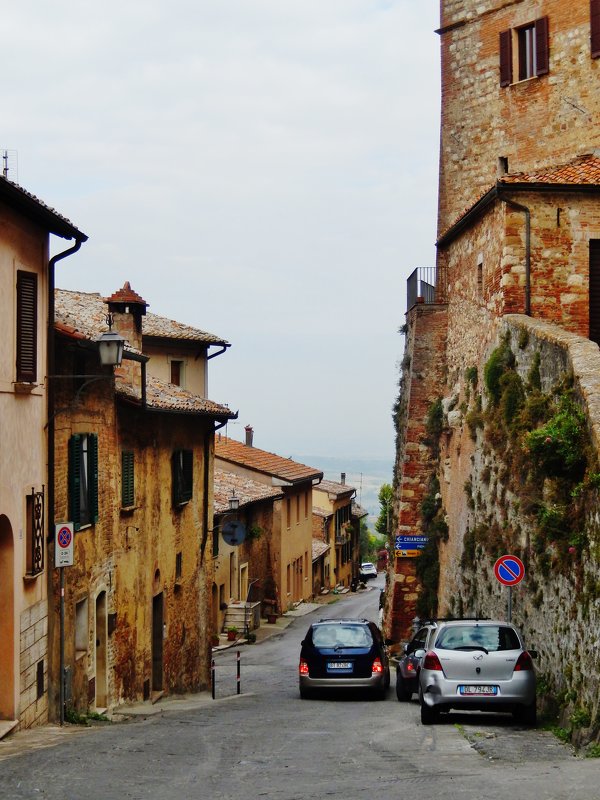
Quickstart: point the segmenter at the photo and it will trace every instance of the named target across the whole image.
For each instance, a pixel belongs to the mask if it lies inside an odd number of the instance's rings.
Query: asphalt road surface
[[[339,601],[294,620],[287,629],[260,644],[241,648],[241,695],[236,695],[235,650],[224,651],[217,658],[217,700],[204,695],[186,702],[166,704],[161,714],[85,729],[69,726],[61,731],[51,728],[0,742],[0,800],[39,798],[51,800],[244,800],[267,797],[273,800],[348,800],[432,797],[436,800],[519,800],[524,797],[539,800],[600,800],[600,761],[577,758],[548,732],[519,728],[508,715],[448,714],[439,725],[424,727],[420,725],[418,702],[398,703],[392,686],[385,702],[353,695],[301,701],[297,684],[298,647],[312,619],[324,616],[364,616],[377,620],[380,576],[369,591],[344,596]]]

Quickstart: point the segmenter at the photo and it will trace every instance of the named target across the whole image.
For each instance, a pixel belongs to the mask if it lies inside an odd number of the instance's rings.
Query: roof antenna
[[[9,172],[8,163],[8,151],[4,149],[2,158],[3,160],[3,176],[4,178],[8,178],[8,170]]]

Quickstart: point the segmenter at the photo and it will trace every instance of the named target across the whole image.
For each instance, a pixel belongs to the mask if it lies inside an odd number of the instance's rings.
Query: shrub
[[[558,410],[546,424],[526,435],[525,446],[531,455],[535,467],[547,477],[564,477],[576,482],[582,479],[587,463],[586,453],[587,433],[584,414],[569,397],[562,399]]]

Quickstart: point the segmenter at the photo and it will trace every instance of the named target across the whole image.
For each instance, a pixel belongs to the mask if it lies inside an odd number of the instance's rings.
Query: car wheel
[[[519,706],[514,709],[513,716],[516,721],[524,725],[531,727],[535,727],[537,723],[537,715],[536,700],[532,704],[525,706]]]
[[[431,707],[425,704],[420,690],[419,692],[421,724],[426,725],[430,725],[436,723],[439,718],[439,709],[435,707]]]
[[[396,694],[398,701],[405,702],[410,700],[412,695],[412,691],[410,691],[407,685],[400,672],[398,671],[396,675]]]

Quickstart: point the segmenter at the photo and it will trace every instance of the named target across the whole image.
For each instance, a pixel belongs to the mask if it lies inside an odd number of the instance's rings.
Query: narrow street
[[[421,791],[440,799],[519,798],[586,800],[600,797],[597,761],[576,758],[547,731],[519,729],[508,716],[449,714],[438,726],[421,727],[417,702],[397,703],[393,682],[386,702],[356,696],[300,701],[297,685],[298,648],[311,620],[325,616],[364,616],[377,619],[380,576],[369,591],[343,596],[339,601],[293,620],[289,627],[258,645],[241,647],[241,695],[236,697],[235,648],[217,654],[217,700],[205,696],[185,702],[167,702],[162,714],[86,729],[72,728],[59,735],[48,730],[48,746],[43,746],[45,736],[30,733],[0,742],[0,797],[7,800],[40,797],[50,800],[104,800],[114,798],[194,800],[207,797],[226,799],[269,797],[278,800],[379,797],[398,798]]]

